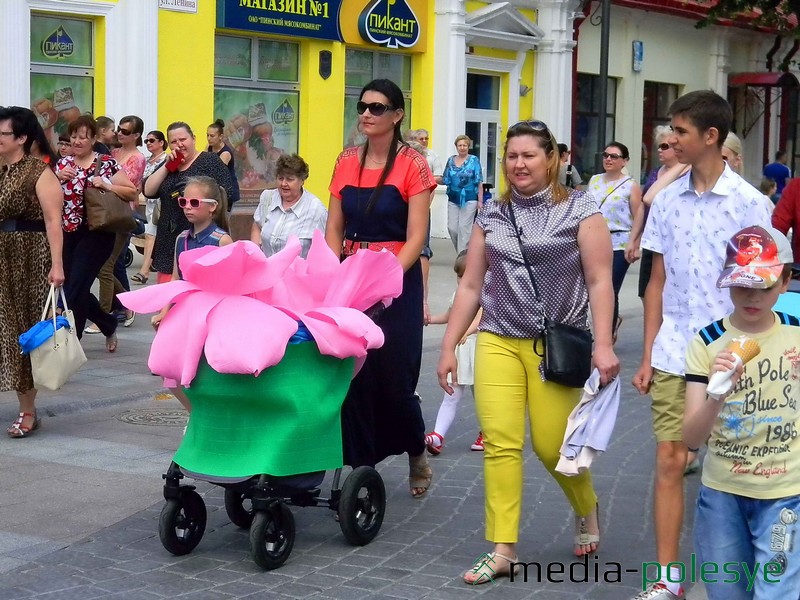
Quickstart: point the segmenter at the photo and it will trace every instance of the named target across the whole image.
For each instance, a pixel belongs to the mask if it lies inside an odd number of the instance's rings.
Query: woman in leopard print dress
[[[29,357],[20,353],[19,336],[39,320],[49,284],[63,285],[61,213],[63,206],[63,195],[57,178],[45,163],[31,155],[31,147],[41,127],[31,110],[20,107],[0,108],[0,160],[4,166],[0,170],[0,306],[0,391],[16,390],[19,401],[19,416],[7,430],[9,437],[20,438],[30,435],[40,425],[35,408],[36,396]]]

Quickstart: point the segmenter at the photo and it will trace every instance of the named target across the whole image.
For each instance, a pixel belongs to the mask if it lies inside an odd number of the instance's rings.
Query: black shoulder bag
[[[541,339],[534,339],[534,352],[543,359],[544,376],[546,380],[569,387],[582,388],[591,373],[592,337],[590,332],[549,318],[544,315],[544,351],[540,347]],[[521,255],[532,284],[536,301],[543,307],[531,266],[525,254],[521,238],[521,231],[516,224],[512,203],[509,203],[510,220],[519,244]]]

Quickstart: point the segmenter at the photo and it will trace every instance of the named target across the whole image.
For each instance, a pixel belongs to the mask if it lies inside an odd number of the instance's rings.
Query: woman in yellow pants
[[[508,574],[518,558],[516,548],[522,505],[524,428],[526,412],[529,417],[534,451],[562,488],[576,515],[575,555],[594,552],[600,542],[596,498],[589,473],[570,478],[554,473],[569,413],[579,401],[580,390],[545,381],[532,344],[543,335],[544,317],[588,330],[588,311],[591,306],[595,342],[592,359],[604,385],[619,373],[619,362],[612,348],[612,316],[615,303],[612,284],[612,247],[609,231],[595,203],[583,192],[569,191],[558,183],[559,157],[555,138],[542,121],[523,121],[509,128],[504,148],[503,169],[508,185],[506,195],[484,208],[476,220],[470,240],[466,271],[457,293],[443,341],[437,373],[441,387],[451,394],[449,380],[456,384],[455,347],[478,310],[482,306],[475,362],[476,409],[484,440],[486,538],[495,544],[494,550],[464,574],[464,582],[477,585]],[[541,294],[541,303],[534,300],[533,285],[521,253],[522,247]]]

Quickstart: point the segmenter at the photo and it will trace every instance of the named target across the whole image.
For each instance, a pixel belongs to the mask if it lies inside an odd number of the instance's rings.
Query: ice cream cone
[[[741,360],[743,364],[747,364],[751,360],[760,353],[760,347],[757,341],[743,336],[741,336],[730,341],[726,348],[730,352],[738,356]]]

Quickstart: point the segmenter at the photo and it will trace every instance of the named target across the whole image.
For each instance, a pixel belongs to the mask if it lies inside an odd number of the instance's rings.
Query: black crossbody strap
[[[628,177],[625,179],[611,190],[602,200],[599,204],[597,208],[601,208],[610,195],[611,195],[620,187],[628,181],[632,179],[631,177]]]
[[[523,261],[532,283],[536,301],[540,303],[540,296],[537,284],[536,283],[530,263],[527,259],[521,239],[521,230],[517,225],[513,208],[513,201],[509,199],[509,211],[511,223],[515,234],[517,238]]]

